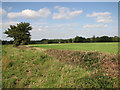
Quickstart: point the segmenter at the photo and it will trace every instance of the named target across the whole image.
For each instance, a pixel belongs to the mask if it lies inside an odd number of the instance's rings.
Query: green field
[[[115,53],[114,54],[118,53],[118,43],[116,42],[112,42],[114,43],[75,43],[61,44],[41,44],[29,45],[32,46],[48,49],[61,49],[76,50],[91,51],[97,51],[107,53],[113,53],[111,54]]]

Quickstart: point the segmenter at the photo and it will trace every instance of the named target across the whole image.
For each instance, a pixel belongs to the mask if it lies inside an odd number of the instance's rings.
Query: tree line
[[[116,36],[112,37],[106,36],[96,37],[94,36],[90,38],[81,37],[79,36],[74,37],[76,38],[64,39],[48,39],[36,40],[32,40],[28,43],[31,44],[46,44],[59,43],[81,43],[94,42],[120,42],[120,37]],[[13,44],[14,41],[9,41],[6,40],[2,41],[2,43],[3,45],[8,44]]]

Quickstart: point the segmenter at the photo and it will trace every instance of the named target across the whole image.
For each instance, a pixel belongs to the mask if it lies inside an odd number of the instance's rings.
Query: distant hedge
[[[28,43],[31,44],[46,44],[59,43],[75,43],[88,42],[120,42],[120,37],[116,36],[112,37],[106,36],[96,37],[94,36],[90,38],[81,37],[79,36],[74,37],[76,38],[64,39],[48,39],[36,40],[32,40]],[[9,44],[13,44],[13,41],[11,41],[3,40],[2,43],[4,45]]]

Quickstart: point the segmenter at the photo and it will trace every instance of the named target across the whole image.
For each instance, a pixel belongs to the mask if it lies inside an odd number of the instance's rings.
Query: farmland
[[[3,45],[2,48],[2,74],[2,84],[3,88],[94,88],[117,88],[119,84],[118,83],[118,58],[116,54],[117,54],[118,47],[117,43],[83,43],[71,44],[67,43],[69,44],[39,44],[23,46],[19,46],[18,48],[12,47],[12,45]]]
[[[48,49],[61,49],[76,50],[91,51],[96,51],[106,53],[113,53],[111,54],[115,53],[114,54],[118,53],[118,43],[117,42],[115,43],[75,43],[61,44],[41,44],[29,45],[31,46],[43,48]]]

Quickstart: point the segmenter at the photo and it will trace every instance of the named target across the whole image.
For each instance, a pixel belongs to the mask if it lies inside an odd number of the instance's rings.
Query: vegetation
[[[116,54],[118,53],[118,42],[111,42],[113,43],[109,42],[111,43],[73,43],[59,44],[33,44],[35,45],[31,44],[33,45],[28,45],[30,46],[43,48],[48,49],[60,49],[75,50],[90,51],[97,51],[105,53],[109,53]]]
[[[88,38],[76,36],[75,38],[65,39],[49,39],[35,40],[30,41],[29,44],[47,44],[60,43],[86,43],[99,42],[119,42],[120,41],[120,37],[116,36],[112,37],[105,36],[97,37],[94,36],[90,38]],[[4,45],[9,44],[13,44],[13,41],[2,41],[3,46]]]
[[[2,60],[2,69],[3,77],[2,82],[3,88],[118,88],[118,60],[117,55],[112,55],[96,52],[92,52],[64,50],[54,50],[50,49],[50,50],[33,47],[28,47],[20,46],[17,48],[13,47],[10,45],[4,45],[2,46],[3,50],[2,55],[3,55]]]
[[[30,32],[29,32],[32,28],[29,23],[24,23],[20,22],[22,23],[17,24],[17,26],[13,25],[10,25],[10,29],[9,27],[8,30],[7,29],[4,33],[8,35],[7,37],[10,37],[14,39],[14,43],[13,41],[14,46],[20,46],[18,45],[23,44],[24,45],[29,43],[30,39]]]

